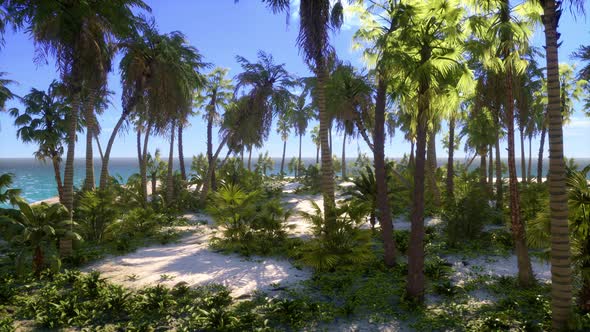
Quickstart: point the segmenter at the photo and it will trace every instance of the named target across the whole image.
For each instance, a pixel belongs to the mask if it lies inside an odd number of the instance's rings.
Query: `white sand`
[[[144,248],[132,253],[122,256],[109,258],[85,268],[86,272],[93,270],[100,271],[102,275],[119,284],[132,288],[150,285],[161,284],[172,286],[179,282],[185,282],[190,286],[195,286],[213,283],[225,285],[230,288],[234,297],[239,297],[257,290],[269,291],[274,288],[273,284],[292,285],[311,277],[311,272],[306,270],[298,270],[287,261],[269,258],[253,258],[249,260],[234,254],[226,255],[211,251],[207,246],[212,233],[207,226],[199,227],[202,232],[183,238],[180,243]],[[164,275],[173,278],[168,280]]]

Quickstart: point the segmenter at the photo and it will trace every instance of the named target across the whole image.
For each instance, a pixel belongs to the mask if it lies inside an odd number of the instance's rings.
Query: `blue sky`
[[[184,33],[191,44],[199,49],[207,62],[230,69],[230,76],[236,75],[241,69],[234,59],[237,54],[253,61],[259,49],[271,53],[278,63],[285,63],[288,70],[296,75],[305,76],[310,74],[295,44],[298,28],[297,16],[292,14],[287,27],[285,15],[274,15],[258,0],[243,0],[236,4],[231,0],[196,0],[145,0],[152,8],[152,13],[161,32],[180,31]],[[22,32],[8,32],[5,36],[6,42],[4,48],[0,50],[0,72],[6,72],[6,77],[19,83],[10,87],[13,92],[22,96],[32,87],[45,90],[52,80],[58,77],[52,58],[46,63],[34,63],[34,46],[30,37]],[[561,20],[560,30],[563,43],[560,49],[560,62],[574,62],[569,56],[580,44],[590,45],[590,26],[584,17],[574,19],[566,9]],[[568,157],[590,157],[590,118],[585,117],[579,104],[571,122],[565,129],[565,152]],[[31,157],[36,147],[31,144],[23,144],[16,139],[16,130],[12,125],[13,119],[4,113],[0,113],[0,158],[13,157]],[[332,42],[340,58],[362,67],[360,53],[352,50],[352,36],[356,30],[356,20],[348,18],[342,30],[333,36]],[[119,75],[118,69],[109,75],[109,88],[114,91],[113,104],[100,119],[103,130],[100,140],[104,147],[121,112]],[[191,119],[191,126],[185,130],[184,143],[185,157],[205,151],[205,125],[199,116]],[[112,157],[136,157],[135,135],[131,132],[120,134],[113,148]],[[397,157],[409,152],[409,144],[399,135],[387,141],[386,154],[392,157]],[[273,127],[271,137],[260,152],[268,151],[271,156],[280,156],[282,152],[282,142]],[[364,142],[352,140],[348,143],[347,157],[355,157],[358,151],[369,152]],[[168,145],[167,138],[155,137],[150,139],[150,151],[160,148],[167,157]],[[315,148],[307,134],[303,139],[303,157],[315,157]],[[287,156],[296,156],[298,140],[292,136],[287,145]],[[341,154],[342,138],[334,132],[333,142],[335,153]],[[539,26],[533,39],[534,45],[541,47],[544,41],[542,31]],[[80,140],[76,150],[76,157],[84,157],[84,144]],[[439,157],[445,155],[441,142],[438,142]],[[10,101],[8,107],[22,107],[15,101]],[[535,142],[533,147],[534,155],[538,148]],[[457,154],[461,156],[465,155],[462,148]],[[447,131],[444,127],[439,138]],[[311,122],[310,129],[316,124]]]

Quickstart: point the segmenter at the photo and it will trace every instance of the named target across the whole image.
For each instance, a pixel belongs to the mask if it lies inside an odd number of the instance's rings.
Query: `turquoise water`
[[[22,189],[22,196],[30,202],[37,201],[57,196],[57,192],[55,182],[52,165],[49,163],[44,163],[32,158],[0,158],[0,174],[11,173],[15,174],[13,187]],[[138,166],[137,159],[133,158],[113,158],[110,162],[110,174],[119,177],[124,184],[129,176],[138,172]],[[74,180],[75,186],[80,186],[84,179],[84,159],[75,159]],[[280,170],[280,158],[274,158],[274,168],[270,174],[278,174]],[[590,165],[590,158],[576,159],[576,163],[581,166]],[[95,160],[95,172],[96,180],[99,181],[100,167],[100,160]],[[303,160],[306,165],[315,164],[315,158],[304,158]],[[533,160],[533,176],[536,176],[536,160]],[[443,166],[447,161],[440,157],[438,164]],[[347,159],[347,165],[354,163],[355,158]],[[520,164],[517,159],[517,169],[518,175],[520,178]],[[185,163],[187,167],[190,167],[191,159],[187,158]],[[477,167],[479,163],[477,160],[472,163],[472,168]],[[545,162],[544,169],[544,173],[546,174],[548,166]],[[252,165],[255,165],[257,159],[253,158]],[[174,166],[178,167],[178,162],[176,161]],[[286,163],[287,164],[291,158],[287,158]],[[288,171],[285,166],[285,172]]]

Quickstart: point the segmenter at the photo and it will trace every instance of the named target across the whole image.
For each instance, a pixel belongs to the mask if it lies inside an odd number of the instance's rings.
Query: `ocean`
[[[53,197],[57,195],[53,170],[51,163],[44,163],[33,158],[0,158],[0,174],[9,173],[14,174],[14,179],[13,188],[18,188],[22,190],[22,195],[28,202],[33,202]],[[138,172],[138,163],[136,158],[113,158],[110,162],[110,175],[120,177],[124,183],[130,175]],[[75,186],[80,186],[83,182],[85,174],[85,163],[84,159],[76,159],[74,165],[74,182]],[[269,174],[278,174],[280,171],[281,158],[273,158],[274,162],[274,167]],[[580,167],[590,164],[590,158],[581,158],[574,160]],[[95,176],[98,183],[100,171],[100,160],[95,160]],[[315,158],[303,158],[304,165],[310,165],[315,164]],[[186,158],[185,164],[189,173],[192,158]],[[355,158],[346,159],[351,171]],[[439,158],[438,163],[440,166],[446,164],[446,158]],[[536,160],[533,158],[533,176],[536,176]],[[517,171],[519,178],[521,169],[519,160],[517,158]],[[544,169],[543,173],[546,174],[548,167],[548,159],[544,164]],[[479,165],[479,161],[475,160],[470,167],[474,168]],[[287,165],[291,158],[287,158],[285,162],[285,172],[288,172]],[[252,165],[256,165],[256,158],[252,158]],[[175,163],[175,168],[178,168],[178,159]],[[465,161],[461,158],[456,161]]]

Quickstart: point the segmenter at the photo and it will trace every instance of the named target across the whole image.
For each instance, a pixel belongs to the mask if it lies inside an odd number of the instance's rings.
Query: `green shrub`
[[[117,195],[114,190],[106,189],[96,189],[96,190],[84,192],[79,201],[78,208],[75,212],[76,219],[78,220],[79,229],[82,236],[86,239],[92,241],[101,242],[106,235],[111,231],[112,227],[121,215],[121,207],[116,205]]]
[[[495,222],[498,215],[495,211],[489,204],[487,194],[478,184],[474,184],[466,190],[462,196],[458,196],[455,202],[448,203],[445,210],[442,215],[443,220],[446,221],[445,232],[449,246],[456,247],[470,240],[474,240],[480,237],[484,225]]]
[[[375,260],[376,257],[371,247],[371,235],[370,231],[364,231],[359,228],[360,224],[364,223],[363,213],[355,210],[351,205],[346,204],[336,208],[336,219],[334,225],[328,225],[324,220],[323,213],[317,203],[313,201],[311,203],[314,209],[313,213],[302,212],[301,215],[311,223],[314,236],[312,240],[306,242],[293,252],[293,256],[300,259],[303,263],[319,271],[333,271],[336,267],[344,269],[354,269],[356,266],[366,264]]]
[[[272,199],[258,191],[247,193],[238,185],[225,184],[218,191],[212,194],[208,211],[218,224],[223,226],[223,239],[214,239],[213,246],[219,248],[239,252],[245,255],[258,254],[267,254],[279,251],[293,241],[286,241],[286,221],[290,214],[289,210],[285,211],[279,199]]]

